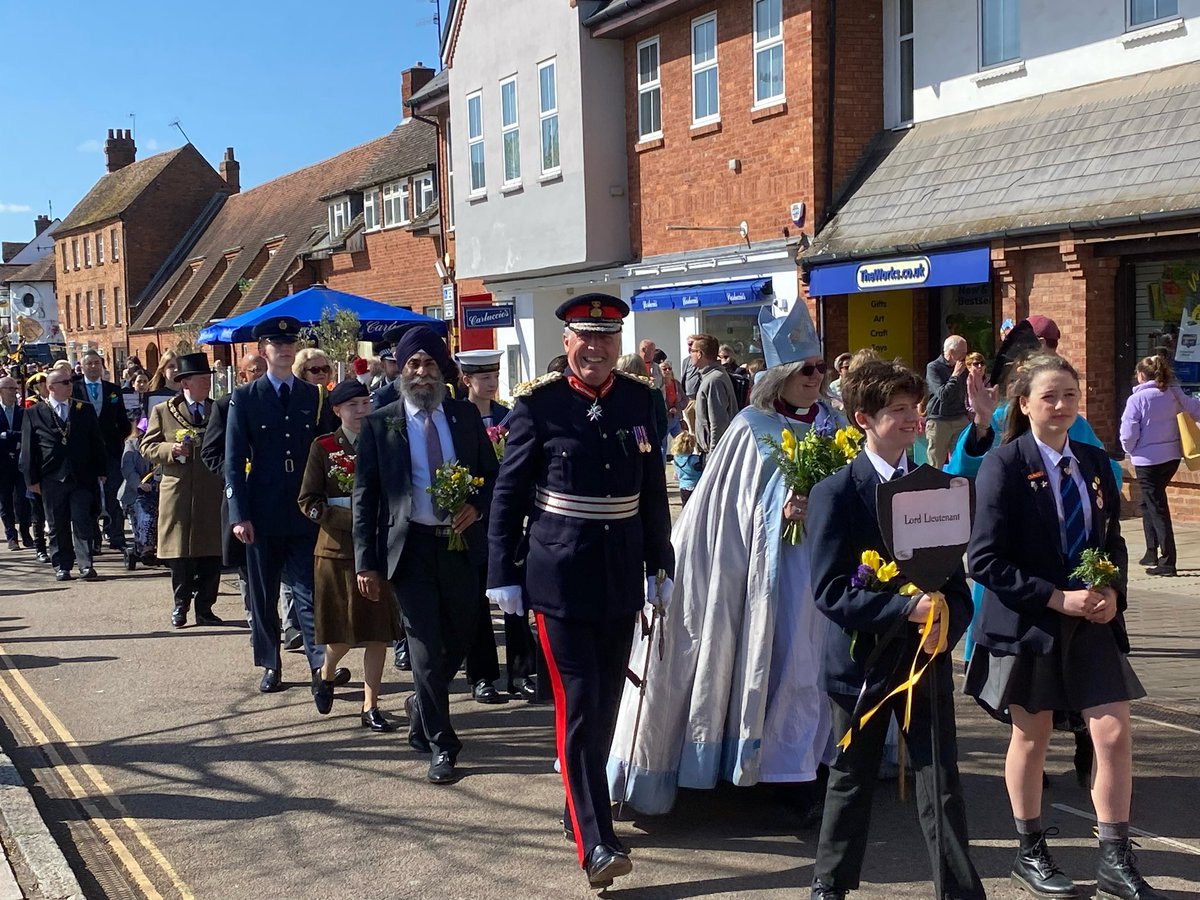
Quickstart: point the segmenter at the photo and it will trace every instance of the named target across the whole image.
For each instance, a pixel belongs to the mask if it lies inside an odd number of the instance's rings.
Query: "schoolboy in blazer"
[[[918,649],[920,625],[928,613],[928,598],[903,596],[895,590],[872,590],[856,586],[853,579],[865,550],[888,554],[877,521],[876,490],[882,482],[912,469],[907,454],[917,437],[917,405],[926,392],[922,378],[899,364],[874,360],[848,373],[842,382],[842,396],[851,421],[866,432],[865,447],[851,464],[817,485],[809,496],[807,528],[816,605],[829,618],[825,662],[825,686],[830,698],[834,736],[839,739],[850,728],[858,694],[865,687],[867,697],[879,700],[897,683]],[[969,843],[957,761],[951,650],[971,620],[972,605],[961,565],[943,589],[949,609],[947,651],[937,656],[914,692],[911,725],[905,740],[915,770],[919,819],[933,858],[934,802],[942,804],[944,891],[952,898],[982,898],[986,894],[968,855]],[[903,717],[904,695],[893,699],[863,727],[831,766],[812,885],[813,900],[838,900],[857,888],[868,839],[872,799],[891,717]],[[942,792],[935,798],[929,679],[937,679]]]

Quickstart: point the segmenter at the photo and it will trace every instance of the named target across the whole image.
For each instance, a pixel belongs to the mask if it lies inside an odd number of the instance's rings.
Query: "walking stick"
[[[640,677],[627,667],[626,676],[638,688],[639,694],[633,727],[622,794],[618,803],[617,818],[621,820],[629,794],[629,785],[646,690],[646,686],[651,655],[654,645],[654,634],[656,626],[665,615],[662,606],[662,588],[666,578],[665,570],[661,569],[655,575],[656,593],[650,621],[647,625],[644,611],[639,613],[642,626],[642,638],[649,638],[651,643],[647,649]],[[658,653],[661,662],[664,650],[661,628],[659,632]]]

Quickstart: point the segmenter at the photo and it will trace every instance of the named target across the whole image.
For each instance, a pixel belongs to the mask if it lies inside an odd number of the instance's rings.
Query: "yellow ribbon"
[[[906,680],[890,692],[876,705],[861,717],[858,726],[860,731],[886,703],[895,696],[905,692],[905,712],[901,729],[906,733],[910,726],[913,695],[913,691],[935,657],[947,650],[949,609],[944,595],[939,592],[930,593],[930,610],[921,629],[919,643]],[[943,622],[937,645],[922,665],[918,668],[926,641],[935,624],[939,619]],[[844,751],[850,746],[854,730],[852,726],[838,743],[839,748]],[[920,590],[908,584],[901,592],[911,594]]]

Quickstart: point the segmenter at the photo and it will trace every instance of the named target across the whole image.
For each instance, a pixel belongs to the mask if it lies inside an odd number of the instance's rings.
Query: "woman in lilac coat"
[[[1170,362],[1162,355],[1143,358],[1136,366],[1136,384],[1123,412],[1120,428],[1120,442],[1134,464],[1142,498],[1144,530],[1147,550],[1141,561],[1149,575],[1172,576],[1176,575],[1176,548],[1166,490],[1167,485],[1178,469],[1182,451],[1176,415],[1181,411],[1200,421],[1200,400],[1185,393],[1175,381]]]

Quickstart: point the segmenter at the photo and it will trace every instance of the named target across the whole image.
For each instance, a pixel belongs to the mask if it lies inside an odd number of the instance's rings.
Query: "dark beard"
[[[423,411],[432,412],[440,406],[445,398],[447,390],[444,382],[439,381],[433,384],[418,384],[416,378],[411,378],[401,375],[399,382],[400,393],[404,399]]]

